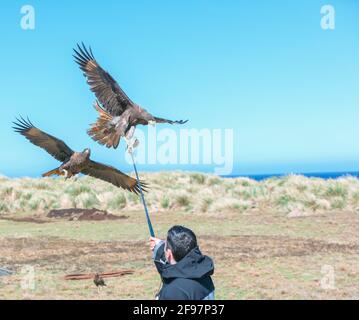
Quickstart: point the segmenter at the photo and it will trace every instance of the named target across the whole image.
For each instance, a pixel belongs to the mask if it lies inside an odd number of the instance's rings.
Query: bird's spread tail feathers
[[[108,148],[112,147],[116,149],[118,146],[120,141],[121,135],[113,125],[112,127],[110,123],[114,118],[104,109],[100,105],[97,100],[94,104],[94,108],[99,112],[99,116],[96,122],[92,124],[90,130],[89,128],[88,133],[92,139],[103,145],[104,145]]]
[[[43,174],[41,175],[44,177],[49,177],[55,175],[64,175],[64,173],[63,172],[58,169],[60,168],[55,168],[57,169],[54,169]]]
[[[100,121],[100,119],[104,121],[111,121],[113,118],[99,103],[97,100],[94,104],[94,107],[98,112],[100,116],[99,119]]]

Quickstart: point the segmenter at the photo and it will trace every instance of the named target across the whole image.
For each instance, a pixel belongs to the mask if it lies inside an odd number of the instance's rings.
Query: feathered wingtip
[[[190,120],[186,119],[188,120],[180,120],[174,121],[174,123],[179,124],[184,124],[188,122]]]
[[[73,49],[74,53],[73,56],[75,59],[76,63],[77,63],[80,65],[81,69],[86,67],[87,63],[92,60],[96,60],[95,59],[91,48],[90,45],[88,50],[82,41],[81,45],[83,46],[80,46],[80,44],[77,44],[77,49],[75,48]]]
[[[16,121],[18,122],[11,122],[15,125],[12,127],[14,130],[14,131],[22,134],[22,133],[27,131],[30,129],[35,127],[29,119],[28,116],[26,121],[22,116],[21,117],[20,115],[18,119],[16,116]]]
[[[155,121],[158,123],[168,123],[172,125],[175,124],[181,124],[181,125],[186,123],[190,120],[172,120],[156,117],[155,116]]]
[[[131,191],[132,191],[136,194],[139,195],[140,193],[140,186],[142,190],[144,192],[148,192],[148,184],[145,182],[141,180],[140,179],[140,184],[141,185],[139,186],[138,181],[136,184]]]

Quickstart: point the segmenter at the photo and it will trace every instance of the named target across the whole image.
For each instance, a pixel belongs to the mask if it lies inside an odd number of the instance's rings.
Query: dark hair
[[[195,235],[193,231],[185,227],[176,225],[171,228],[168,232],[167,237],[167,244],[168,248],[172,251],[174,259],[178,262],[182,259],[192,250],[197,246],[197,240]]]

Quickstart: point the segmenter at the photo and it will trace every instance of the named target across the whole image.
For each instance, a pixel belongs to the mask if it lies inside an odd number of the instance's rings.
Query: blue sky
[[[129,171],[133,168],[124,161],[124,148],[109,150],[94,143],[85,133],[97,115],[91,106],[94,98],[72,58],[72,49],[78,41],[90,44],[98,61],[114,76],[132,99],[158,116],[176,119],[191,119],[184,128],[234,128],[234,174],[241,174],[359,170],[359,35],[359,2],[353,0],[307,1],[216,1],[210,0],[182,1],[148,0],[120,1],[20,1],[8,0],[1,3],[0,36],[1,42],[0,59],[1,69],[0,172],[9,176],[38,176],[59,163],[12,131],[10,122],[19,114],[27,116],[40,128],[64,140],[75,150],[91,147],[93,158]],[[36,13],[36,29],[24,31],[20,26],[20,8],[25,4],[33,5]],[[320,8],[328,3],[334,6],[336,13],[335,30],[322,30]],[[211,171],[213,166],[143,165],[139,170],[159,170],[182,169]]]

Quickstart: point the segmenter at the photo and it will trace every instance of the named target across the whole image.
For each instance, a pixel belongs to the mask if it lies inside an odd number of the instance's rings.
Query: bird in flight
[[[182,120],[176,121],[155,117],[130,99],[110,74],[103,69],[97,62],[92,52],[91,48],[87,49],[83,43],[82,47],[78,44],[76,49],[74,49],[74,57],[76,62],[84,73],[91,90],[95,93],[97,100],[94,106],[99,114],[98,120],[92,125],[88,132],[92,139],[109,148],[117,148],[122,136],[126,140],[127,144],[132,147],[134,143],[138,143],[137,139],[132,139],[135,129],[138,124],[145,125],[154,125],[157,123],[182,124],[188,122]]]
[[[75,152],[61,140],[42,131],[33,125],[29,119],[26,120],[21,117],[17,122],[13,122],[15,126],[12,128],[17,132],[23,135],[33,144],[40,147],[46,151],[52,156],[59,161],[62,162],[61,166],[43,174],[42,177],[48,177],[54,175],[65,176],[66,179],[71,177],[80,173],[91,176],[110,183],[116,186],[138,194],[140,191],[138,181],[113,167],[90,160],[91,151],[88,147],[81,152]],[[142,189],[146,191],[146,184],[142,181],[140,182]]]

